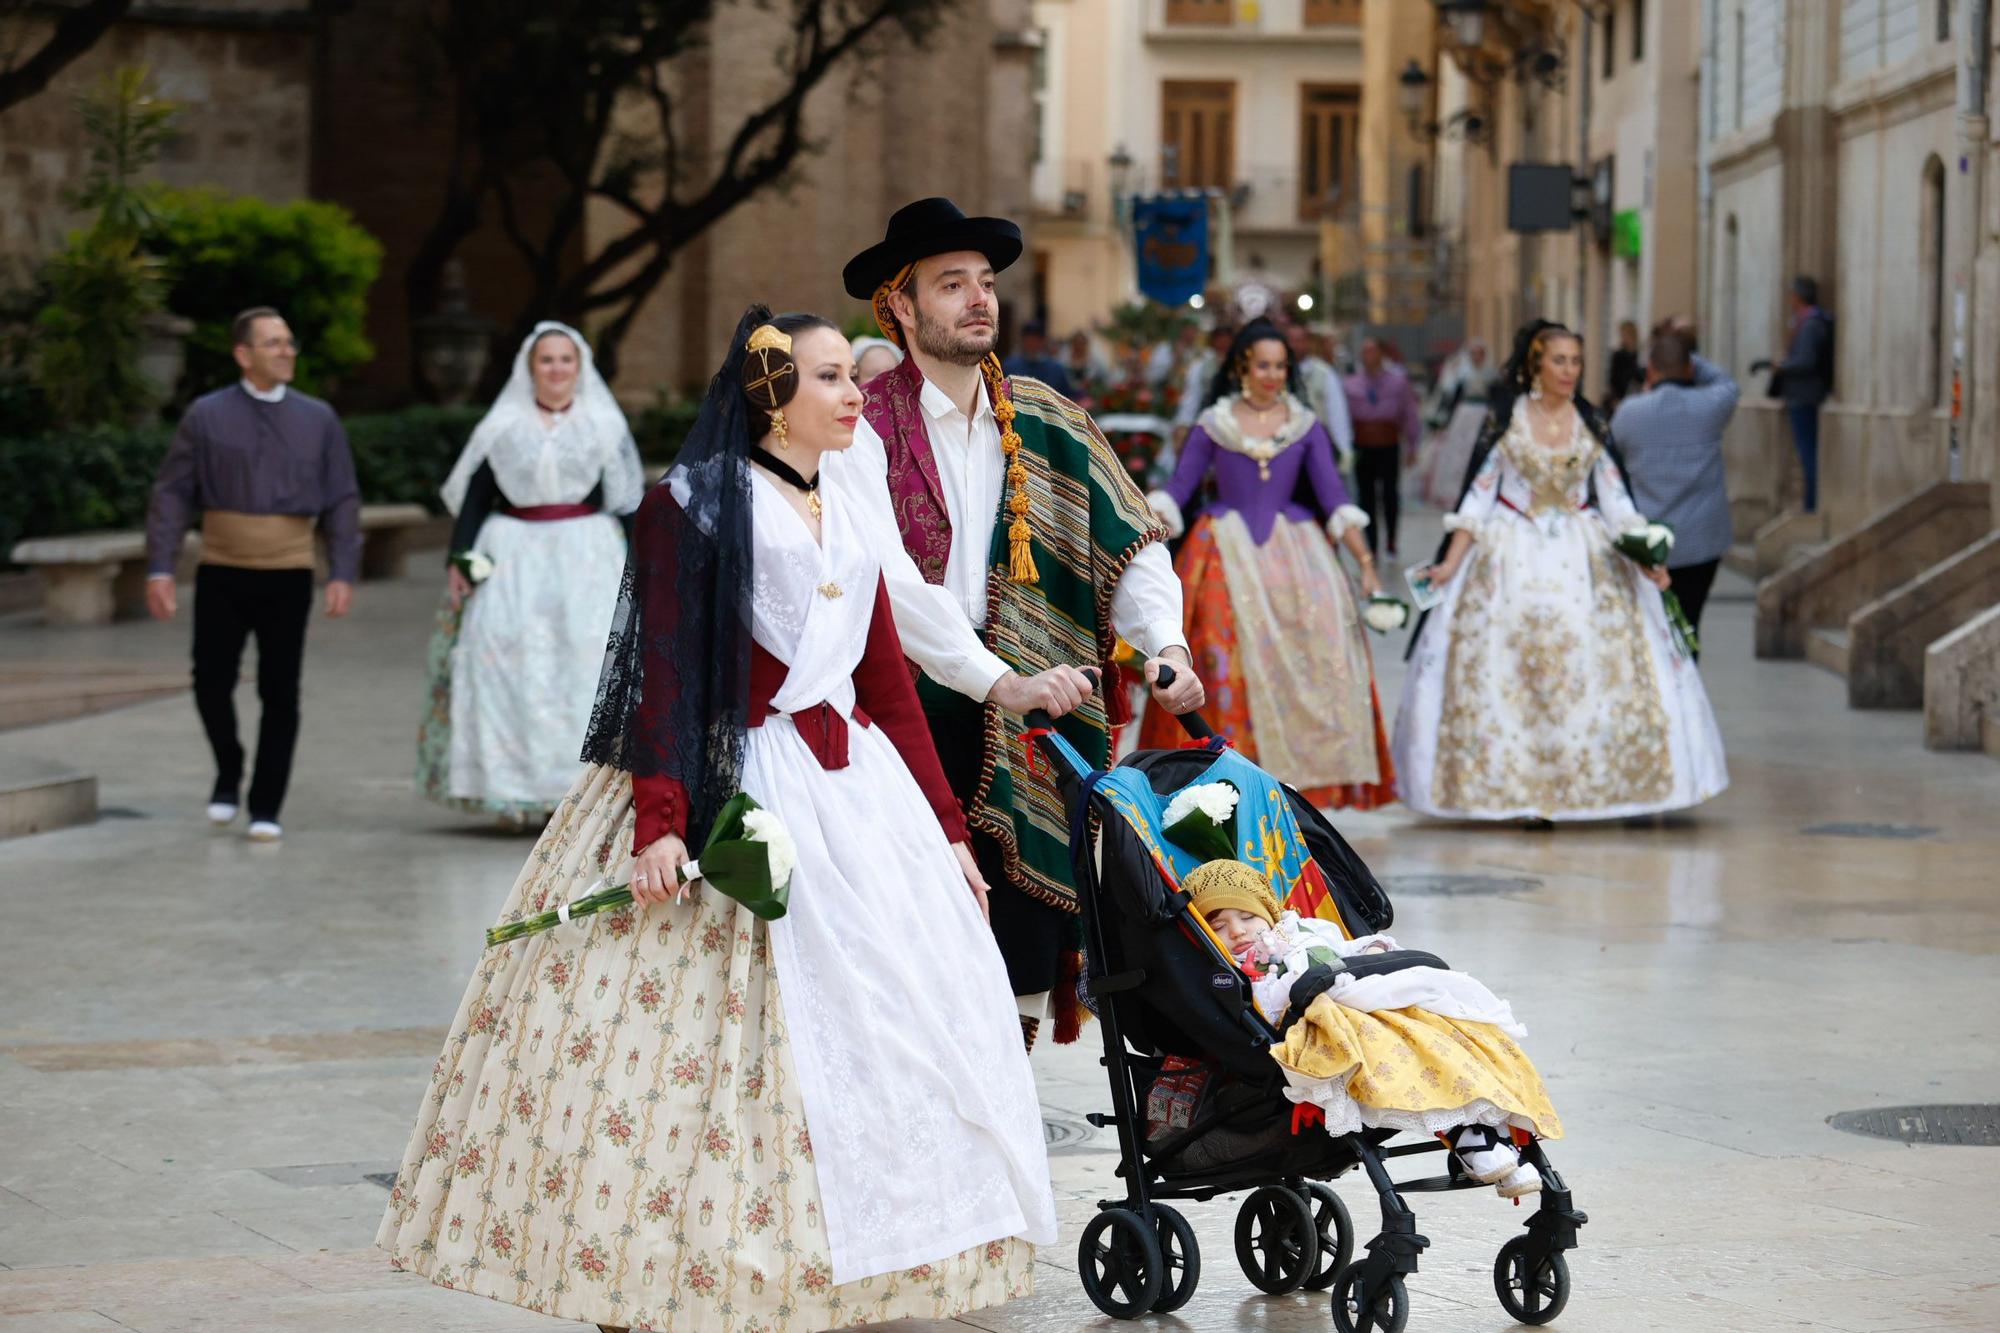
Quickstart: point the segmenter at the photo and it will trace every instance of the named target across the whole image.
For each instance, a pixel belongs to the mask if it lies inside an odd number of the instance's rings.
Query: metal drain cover
[[[1044,1143],[1050,1151],[1059,1152],[1067,1150],[1088,1150],[1091,1146],[1096,1131],[1084,1120],[1063,1116],[1052,1116],[1045,1114],[1043,1118]]]
[[[1381,882],[1392,898],[1404,896],[1428,896],[1461,897],[1494,896],[1531,891],[1541,888],[1542,882],[1535,878],[1453,873],[1391,875],[1382,877]]]
[[[1949,1104],[1876,1108],[1844,1112],[1828,1117],[1827,1123],[1840,1131],[1899,1141],[1909,1145],[1922,1144],[2000,1147],[2000,1104]]]
[[[1940,832],[1937,827],[1907,824],[1858,822],[1833,822],[1806,827],[1802,830],[1805,835],[1900,840],[1914,840],[1932,836]]]

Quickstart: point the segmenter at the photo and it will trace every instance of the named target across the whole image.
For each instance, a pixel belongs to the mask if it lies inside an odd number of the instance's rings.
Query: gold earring
[[[774,409],[771,415],[771,432],[781,450],[787,448],[788,440],[788,426],[782,409]]]

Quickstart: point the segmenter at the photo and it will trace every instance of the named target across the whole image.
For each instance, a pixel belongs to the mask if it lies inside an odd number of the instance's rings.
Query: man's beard
[[[997,323],[989,323],[985,330],[956,328],[931,319],[918,302],[916,309],[915,346],[925,355],[948,364],[964,366],[978,365],[992,350],[997,336]]]

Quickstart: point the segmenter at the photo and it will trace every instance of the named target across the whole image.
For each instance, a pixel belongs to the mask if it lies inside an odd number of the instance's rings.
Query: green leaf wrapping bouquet
[[[1235,814],[1241,796],[1231,783],[1218,782],[1191,785],[1181,790],[1170,801],[1162,817],[1163,830],[1166,838],[1203,861],[1228,860],[1236,857]]]
[[[747,793],[737,793],[719,812],[699,857],[680,867],[677,877],[683,885],[698,879],[742,904],[763,921],[783,918],[788,908],[790,880],[797,864],[796,844],[776,815],[763,809]],[[606,888],[601,880],[582,897],[549,911],[487,929],[487,947],[542,932],[573,920],[622,907],[633,901],[629,883]]]
[[[1613,541],[1614,548],[1643,567],[1652,569],[1665,567],[1674,544],[1674,533],[1669,525],[1658,523],[1646,523],[1627,530]],[[1700,652],[1699,639],[1676,594],[1669,588],[1662,591],[1663,608],[1681,653],[1691,658]]]

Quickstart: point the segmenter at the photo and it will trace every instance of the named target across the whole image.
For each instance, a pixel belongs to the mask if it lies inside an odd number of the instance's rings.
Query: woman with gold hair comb
[[[827,320],[752,308],[744,317],[676,465],[643,501],[584,756],[589,762],[524,867],[500,918],[511,923],[588,895],[595,881],[631,884],[632,905],[492,945],[471,982],[432,1077],[377,1240],[399,1264],[444,1285],[609,1329],[812,1331],[901,1318],[948,1319],[1031,1291],[1033,1247],[1057,1238],[1038,1104],[1003,970],[982,913],[985,889],[911,685],[875,549],[843,498],[820,490],[823,462],[849,445],[862,405],[849,344]],[[771,920],[702,879],[688,859],[739,792],[779,823],[793,848],[787,905]]]

